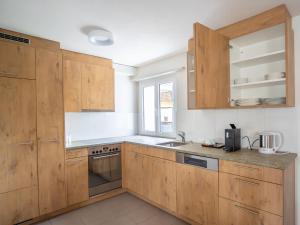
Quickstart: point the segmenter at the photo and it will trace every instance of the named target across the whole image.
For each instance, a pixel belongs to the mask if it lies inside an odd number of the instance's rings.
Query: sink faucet
[[[185,135],[186,135],[184,131],[178,131],[177,135],[181,137],[182,141],[181,139],[182,143],[185,143]]]

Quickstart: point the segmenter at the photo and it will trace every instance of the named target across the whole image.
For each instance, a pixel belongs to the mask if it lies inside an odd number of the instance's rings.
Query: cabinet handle
[[[32,145],[33,143],[33,141],[26,141],[28,142],[22,142],[16,144],[18,145]]]
[[[247,211],[255,215],[259,215],[259,212],[249,209],[245,207],[239,205],[235,205],[235,207],[236,207],[243,210]]]
[[[15,75],[17,74],[5,71],[0,71],[0,73],[8,75]]]
[[[246,166],[237,164],[233,165],[238,168],[243,168],[253,170],[259,170],[259,168],[253,168],[255,167]]]
[[[236,180],[242,182],[254,185],[259,185],[259,183],[247,180],[244,180],[240,178],[235,178]]]
[[[58,139],[50,139],[46,140],[39,140],[39,142],[44,143],[51,142],[55,143],[54,142],[58,143],[59,142]]]

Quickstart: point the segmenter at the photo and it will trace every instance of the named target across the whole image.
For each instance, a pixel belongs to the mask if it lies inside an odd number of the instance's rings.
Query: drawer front
[[[271,168],[258,166],[254,165],[235,162],[231,161],[221,160],[219,162],[220,171],[245,177],[274,183],[278,184],[282,184],[283,182],[283,171],[278,169]]]
[[[219,195],[234,201],[259,209],[282,216],[283,214],[283,189],[281,185],[274,184],[256,180],[238,176],[220,172],[219,175]]]
[[[82,149],[66,150],[66,159],[70,159],[84,157],[88,156],[88,152],[87,148],[82,148]]]
[[[176,161],[176,155],[175,151],[168,150],[152,147],[136,144],[127,144],[127,149],[134,152],[145,155],[155,157],[172,161]]]
[[[219,224],[226,225],[283,225],[283,218],[280,216],[276,215],[266,212],[262,211],[243,205],[239,203],[228,200],[227,199],[219,198]]]

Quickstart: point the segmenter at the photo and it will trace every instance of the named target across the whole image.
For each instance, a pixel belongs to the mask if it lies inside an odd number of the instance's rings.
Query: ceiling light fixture
[[[88,33],[88,38],[90,42],[91,43],[95,45],[104,46],[112,45],[114,42],[112,33],[110,31],[103,29],[96,29],[98,30],[93,30]]]

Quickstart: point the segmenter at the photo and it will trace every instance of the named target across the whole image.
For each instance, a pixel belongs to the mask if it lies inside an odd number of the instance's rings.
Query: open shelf
[[[230,86],[233,88],[249,88],[264,87],[278,85],[285,84],[286,78],[279,78],[281,79],[267,80],[266,80],[254,82],[245,83],[241,84],[236,84]]]
[[[285,58],[285,50],[279,50],[281,51],[276,51],[257,56],[250,58],[238,60],[231,62],[232,65],[239,67],[248,67],[261,64],[269,63],[277,61],[284,60]]]

